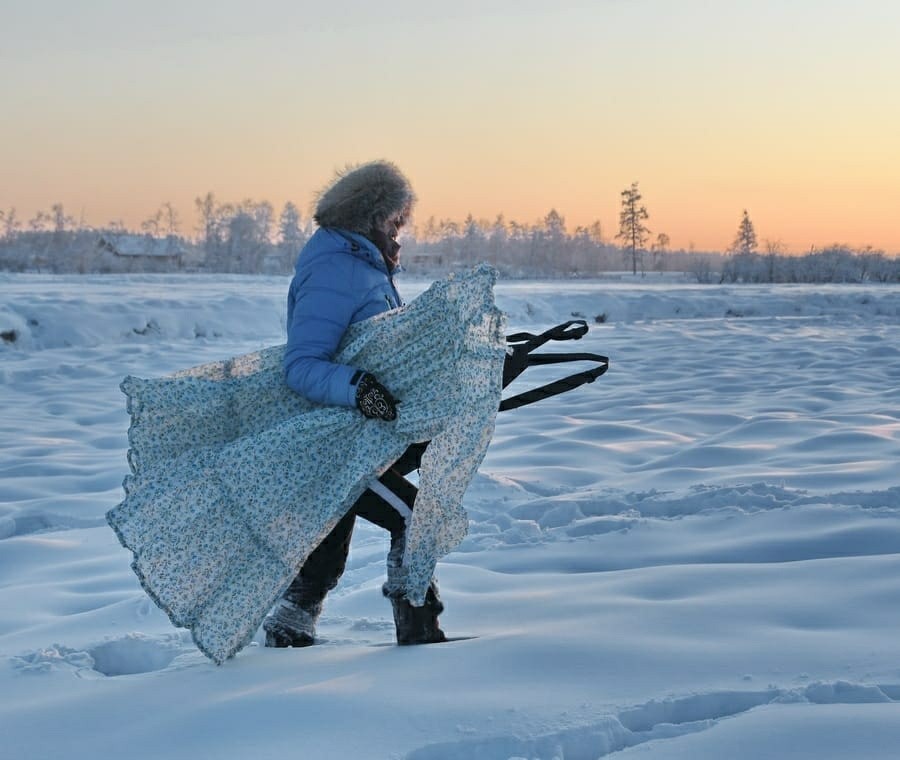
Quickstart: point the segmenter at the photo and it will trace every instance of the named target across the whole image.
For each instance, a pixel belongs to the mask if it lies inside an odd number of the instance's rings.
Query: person
[[[403,305],[393,277],[400,267],[398,235],[417,201],[409,181],[392,162],[376,161],[341,170],[318,196],[314,216],[318,229],[299,253],[287,300],[287,339],[283,362],[286,385],[313,403],[354,408],[374,424],[392,424],[402,403],[364,367],[353,367],[333,361],[348,326]],[[314,549],[263,624],[267,647],[301,647],[316,643],[316,625],[328,592],[336,586],[344,570],[356,517],[360,516],[391,532],[384,594],[391,602],[398,644],[424,644],[446,640],[437,618],[444,609],[433,578],[422,606],[414,607],[406,598],[399,577],[403,558],[407,524],[414,508],[417,490],[405,477],[423,450],[413,446],[395,465],[373,481],[325,539]]]

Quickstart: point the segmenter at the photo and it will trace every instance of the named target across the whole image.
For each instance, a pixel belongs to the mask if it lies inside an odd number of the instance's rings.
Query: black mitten
[[[363,415],[369,418],[391,421],[396,419],[397,412],[396,406],[398,402],[386,388],[382,385],[370,373],[363,373],[357,384],[356,395],[356,405]]]

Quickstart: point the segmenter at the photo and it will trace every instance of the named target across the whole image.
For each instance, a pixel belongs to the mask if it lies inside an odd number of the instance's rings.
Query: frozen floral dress
[[[122,544],[133,552],[132,566],[145,590],[177,626],[190,629],[198,649],[219,664],[250,642],[269,609],[294,577],[308,555],[334,527],[368,485],[414,442],[431,441],[420,464],[418,497],[409,527],[402,573],[407,595],[414,604],[422,604],[437,561],[458,545],[468,529],[462,498],[483,457],[492,435],[501,392],[505,320],[493,300],[494,270],[483,266],[437,282],[410,304],[350,326],[334,360],[369,370],[401,400],[396,422],[367,419],[355,409],[311,404],[288,388],[282,376],[282,345],[156,379],[126,378],[122,384],[131,418],[128,456],[131,473],[124,481],[125,499],[106,515]]]

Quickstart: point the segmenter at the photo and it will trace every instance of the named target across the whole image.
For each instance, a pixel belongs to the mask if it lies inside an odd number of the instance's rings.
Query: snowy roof
[[[108,250],[115,255],[124,256],[145,256],[166,258],[171,257],[176,257],[184,253],[184,249],[176,239],[170,237],[164,238],[159,238],[149,235],[125,234],[101,236],[98,242],[98,247]]]

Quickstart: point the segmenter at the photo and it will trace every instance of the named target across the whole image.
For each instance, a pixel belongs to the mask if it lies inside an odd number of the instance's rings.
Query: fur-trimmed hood
[[[386,161],[377,161],[349,167],[338,172],[332,182],[318,194],[313,217],[320,227],[335,227],[368,236],[373,229],[394,214],[399,213],[407,215],[415,202],[416,197],[408,180],[394,164]]]

